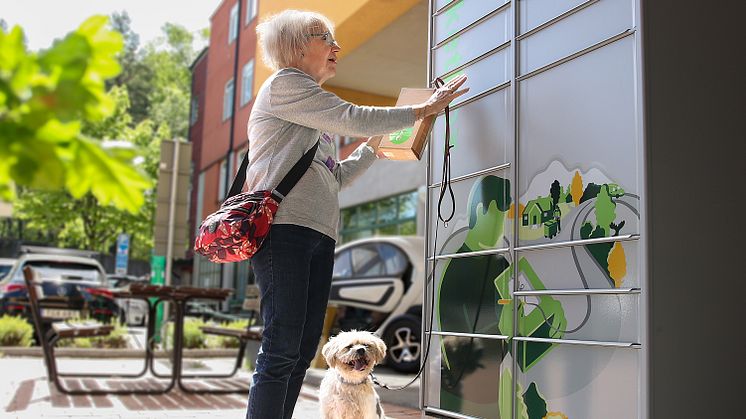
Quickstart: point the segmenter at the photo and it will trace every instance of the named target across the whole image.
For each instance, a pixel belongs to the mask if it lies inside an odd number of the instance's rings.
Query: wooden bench
[[[215,325],[208,325],[199,327],[204,333],[214,335],[232,337],[242,340],[261,340],[263,327],[255,324],[259,317],[260,301],[260,292],[258,286],[251,284],[247,285],[245,297],[242,306],[242,310],[250,312],[250,316],[246,318],[248,324],[246,329],[238,329],[223,327]]]
[[[111,325],[104,325],[93,322],[79,323],[56,322],[52,324],[52,329],[59,338],[71,338],[88,337],[105,336],[110,334],[115,327]]]
[[[71,323],[64,321],[56,321],[51,324],[51,328],[45,335],[42,328],[43,322],[41,306],[44,304],[44,295],[42,283],[35,280],[35,273],[31,267],[24,268],[24,278],[26,285],[32,319],[39,335],[40,345],[45,346],[52,345],[58,340],[62,338],[71,338],[101,336],[105,336],[109,334],[113,331],[114,327],[110,325],[99,324],[95,322]],[[54,307],[58,306],[59,302],[55,300]]]
[[[116,378],[133,378],[142,376],[145,372],[147,367],[147,358],[143,371],[138,374],[70,373],[60,373],[57,369],[57,365],[54,350],[56,343],[61,339],[107,336],[114,330],[114,326],[93,322],[73,323],[65,321],[53,321],[48,330],[43,330],[43,321],[42,308],[65,308],[64,301],[58,298],[45,298],[41,281],[37,281],[37,274],[32,267],[26,267],[23,272],[27,291],[29,309],[39,344],[42,348],[49,381],[54,383],[58,390],[63,393],[77,395],[132,394],[157,394],[169,391],[174,385],[174,379],[168,387],[151,389],[142,387],[127,389],[123,388],[115,389],[92,388],[88,389],[74,389],[68,388],[61,382],[60,377]]]

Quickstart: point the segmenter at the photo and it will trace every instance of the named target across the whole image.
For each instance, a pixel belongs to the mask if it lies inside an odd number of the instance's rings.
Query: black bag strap
[[[316,144],[310,149],[299,159],[282,180],[274,191],[279,196],[280,200],[284,198],[297,183],[310,166],[318,148],[319,144],[318,139]],[[247,151],[243,159],[240,167],[234,178],[226,199],[230,198],[241,192],[246,178],[246,170],[248,166],[249,159]]]

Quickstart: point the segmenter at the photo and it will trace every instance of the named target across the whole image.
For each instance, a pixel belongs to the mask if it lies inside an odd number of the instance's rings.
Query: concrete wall
[[[731,222],[721,216],[746,205],[743,192],[745,112],[744,95],[743,33],[740,28],[744,6],[735,2],[706,3],[690,1],[650,0],[642,2],[647,172],[647,185],[649,229],[650,327],[649,343],[650,399],[649,418],[723,418],[743,415],[743,378],[746,374],[745,346],[742,334],[746,327],[743,313],[746,297],[744,275],[745,229],[741,221]]]

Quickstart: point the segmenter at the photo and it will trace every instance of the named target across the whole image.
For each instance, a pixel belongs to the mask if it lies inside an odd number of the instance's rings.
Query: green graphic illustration
[[[502,306],[496,303],[499,298],[493,285],[494,279],[505,272],[509,272],[510,263],[501,255],[489,255],[450,259],[443,271],[439,288],[439,296],[436,309],[441,330],[455,332],[499,334],[498,323],[501,316]],[[456,411],[467,412],[472,415],[488,417],[498,410],[499,378],[503,359],[509,349],[508,343],[502,340],[465,338],[449,336],[442,342],[441,391],[441,408]],[[471,191],[469,199],[469,229],[465,240],[456,253],[463,253],[499,247],[503,240],[505,215],[511,203],[509,180],[493,176],[486,176],[478,179]],[[481,390],[477,393],[463,391],[463,387],[472,385],[476,381]],[[489,375],[489,380],[479,379]]]
[[[539,393],[536,384],[532,382],[529,386],[527,390],[523,393],[522,398],[526,406],[526,417],[529,419],[543,419],[547,412],[547,405],[545,400]]]
[[[579,233],[580,239],[593,239],[619,236],[626,223],[624,219],[618,220],[617,201],[626,194],[624,189],[615,183],[605,182],[599,184],[591,182],[584,186],[583,176],[575,169],[571,180],[565,189],[556,178],[548,187],[548,195],[536,197],[525,204],[519,203],[519,236],[522,241],[531,241],[540,239],[571,240],[579,238],[573,234]],[[584,245],[585,248],[605,273],[610,285],[614,287],[620,287],[626,274],[626,258],[621,243],[612,254],[613,242]],[[562,235],[563,220],[569,216],[571,228],[580,215],[579,210],[586,201],[591,201],[595,223],[585,217],[576,224],[580,226],[578,230]],[[559,170],[555,169],[551,174],[560,178],[570,174],[563,167]],[[540,180],[543,174],[538,174]]]
[[[558,339],[563,338],[567,322],[561,303],[550,295],[538,296],[539,304],[528,303],[521,299],[518,308],[518,336]],[[510,285],[511,273],[507,270],[495,279],[495,286],[501,299],[508,302],[504,304],[499,321],[499,329],[502,334],[514,337],[512,312],[514,301],[511,296]],[[535,342],[518,342],[516,358],[520,369],[525,372],[533,366],[553,348],[556,344]],[[542,290],[546,288],[525,257],[518,261],[519,271],[527,280],[533,290]]]
[[[411,138],[413,131],[413,127],[409,127],[401,130],[394,133],[390,134],[390,142],[394,144],[403,144]]]
[[[512,275],[509,262],[501,254],[493,254],[450,259],[443,271],[436,310],[441,330],[452,332],[507,335],[513,337],[513,302],[510,290]],[[511,346],[508,340],[466,338],[450,336],[442,340],[441,391],[441,408],[484,417],[494,417],[495,412],[505,409],[505,380],[504,359],[510,359]],[[469,195],[468,230],[465,240],[456,253],[464,253],[502,247],[506,214],[511,204],[509,180],[494,176],[485,176],[477,180]],[[546,338],[562,338],[567,323],[561,303],[550,296],[541,296],[536,309],[521,301],[517,310],[519,335]],[[517,345],[518,353],[514,355],[522,371],[528,370],[552,349],[553,344],[527,344],[520,341]],[[525,276],[533,289],[540,290],[546,288],[526,259],[520,259],[519,270]],[[481,389],[478,393],[462,391],[464,387],[476,385]],[[480,398],[480,393],[492,396]]]
[[[596,199],[594,208],[597,225],[595,226],[589,221],[584,222],[580,229],[580,235],[582,239],[600,238],[618,236],[627,221],[623,220],[616,223],[616,204],[612,198],[624,195],[624,190],[615,184],[609,184],[597,185],[590,183],[584,195],[588,194]],[[620,287],[626,274],[626,259],[620,244],[612,256],[612,250],[616,243],[613,242],[586,245],[585,247],[603,270],[604,270],[611,285],[615,287]],[[610,260],[614,262],[610,269]],[[592,188],[593,192],[587,192]]]
[[[445,66],[444,71],[448,71],[448,69],[452,69],[459,66],[463,62],[463,58],[459,50],[459,37],[456,37],[447,43],[442,47],[446,55]]]
[[[446,33],[448,37],[457,31],[458,27],[458,23],[461,17],[460,12],[464,5],[464,1],[462,0],[452,5],[448,10],[447,9],[444,13],[445,20],[443,24]]]

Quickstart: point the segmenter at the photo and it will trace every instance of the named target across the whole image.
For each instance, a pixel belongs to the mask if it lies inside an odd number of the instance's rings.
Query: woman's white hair
[[[307,49],[308,34],[328,31],[334,34],[334,28],[332,22],[326,17],[316,12],[293,10],[286,10],[278,14],[271,16],[258,25],[256,29],[261,47],[263,62],[275,71],[293,65]]]

